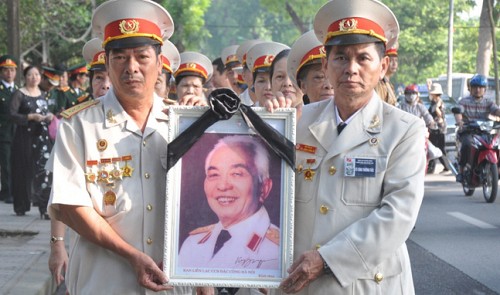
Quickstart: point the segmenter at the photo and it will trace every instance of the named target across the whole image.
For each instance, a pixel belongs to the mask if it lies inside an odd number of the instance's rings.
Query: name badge
[[[349,177],[375,177],[376,171],[376,160],[369,158],[362,158],[346,157],[344,161],[344,176]]]

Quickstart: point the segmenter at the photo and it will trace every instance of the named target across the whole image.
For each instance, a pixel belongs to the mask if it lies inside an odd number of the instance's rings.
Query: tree
[[[198,50],[203,47],[204,43],[203,40],[210,35],[208,31],[204,26],[205,25],[204,16],[210,4],[211,0],[185,0],[181,1],[175,0],[163,0],[158,2],[164,6],[169,12],[174,20],[175,30],[174,34],[171,39],[178,49],[180,53],[187,50]]]
[[[490,21],[490,15],[488,7],[488,1],[490,2],[491,7],[495,7],[493,4],[494,0],[483,0],[483,3],[481,11],[478,41],[478,49],[477,53],[476,66],[477,72],[483,75],[488,76],[490,69],[492,53],[493,45],[493,36],[492,31],[498,20],[499,12],[498,7],[492,11],[493,21],[494,19],[494,25]],[[497,6],[500,6],[500,4],[497,3]]]

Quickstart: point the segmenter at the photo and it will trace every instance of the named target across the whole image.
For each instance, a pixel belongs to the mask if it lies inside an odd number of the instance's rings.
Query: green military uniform
[[[11,193],[11,165],[10,161],[11,157],[11,145],[14,132],[14,125],[10,118],[10,103],[13,93],[19,88],[15,84],[12,89],[7,88],[4,81],[1,79],[0,86],[0,156],[1,178],[1,185],[0,200],[7,200],[12,198]],[[1,57],[0,58],[0,69],[4,67],[17,67],[12,57],[6,55]]]
[[[71,86],[70,88],[65,94],[67,98],[65,106],[65,110],[83,102],[90,100],[90,95],[88,91],[84,89],[76,87]],[[86,63],[82,63],[72,67],[68,69],[68,71],[70,78],[70,86],[72,80],[73,82],[79,74],[88,74],[88,71]]]

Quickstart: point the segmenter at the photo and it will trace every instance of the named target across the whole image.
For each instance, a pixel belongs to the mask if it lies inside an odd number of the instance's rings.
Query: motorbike
[[[469,161],[463,168],[463,178],[462,185],[465,196],[472,196],[476,187],[482,187],[484,199],[487,203],[491,203],[495,201],[497,195],[499,175],[498,170],[498,163],[500,136],[497,131],[500,127],[500,123],[492,121],[477,121],[464,124],[456,138],[458,157],[459,160],[461,147],[460,134],[468,133],[472,135]],[[458,167],[458,163],[454,164]]]

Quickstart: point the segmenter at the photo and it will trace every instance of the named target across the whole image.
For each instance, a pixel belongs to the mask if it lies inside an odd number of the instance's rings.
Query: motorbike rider
[[[399,106],[399,108],[420,118],[423,119],[427,127],[434,130],[437,126],[432,116],[429,112],[427,108],[421,103],[420,98],[418,87],[416,84],[411,84],[406,87],[404,92],[405,98],[403,102]]]
[[[469,123],[481,120],[489,120],[489,115],[500,116],[500,109],[498,105],[496,105],[494,101],[484,97],[486,91],[487,79],[484,75],[476,74],[470,79],[469,86],[470,96],[464,97],[459,101],[460,113],[455,114],[456,123],[459,128],[458,134],[461,144],[459,166],[459,173],[456,177],[457,182],[463,182],[463,171],[464,167],[469,160],[470,149],[471,147],[472,134],[463,130],[464,123]]]

